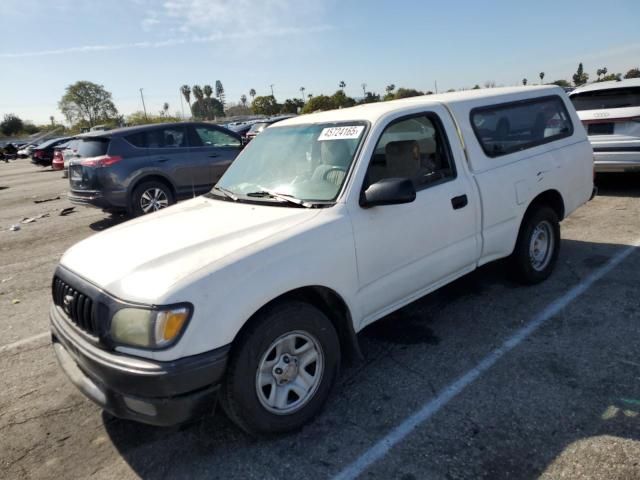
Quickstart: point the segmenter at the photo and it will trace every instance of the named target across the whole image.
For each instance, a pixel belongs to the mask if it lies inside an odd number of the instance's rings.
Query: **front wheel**
[[[286,432],[300,428],[319,413],[328,396],[336,378],[340,362],[340,347],[337,334],[330,320],[318,309],[307,303],[292,301],[277,305],[260,314],[246,331],[242,333],[233,351],[221,393],[221,403],[228,416],[245,431],[255,435]]]
[[[525,284],[535,284],[541,282],[550,276],[556,264],[560,247],[560,227],[558,217],[554,210],[548,207],[541,207],[526,217],[523,222],[514,251],[511,257],[511,262],[516,279]]]

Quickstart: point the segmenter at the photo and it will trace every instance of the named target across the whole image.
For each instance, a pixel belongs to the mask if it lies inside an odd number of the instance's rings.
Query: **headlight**
[[[110,331],[112,339],[118,343],[136,347],[151,348],[163,348],[174,342],[181,334],[191,314],[191,309],[186,306],[179,306],[156,309],[124,308],[119,310],[112,316]]]

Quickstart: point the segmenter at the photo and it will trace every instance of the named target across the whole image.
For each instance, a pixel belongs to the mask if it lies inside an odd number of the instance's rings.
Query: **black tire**
[[[136,217],[167,207],[175,203],[175,198],[171,189],[166,183],[154,180],[144,181],[137,186],[133,191],[129,203],[129,214]],[[156,191],[158,194],[157,201],[155,206],[151,206],[149,210],[145,211],[144,205],[148,203],[150,192],[154,192],[153,197]]]
[[[527,214],[521,227],[514,251],[510,258],[511,267],[515,279],[521,283],[530,285],[540,283],[550,276],[556,264],[560,249],[560,226],[558,216],[552,208],[546,206],[542,206]],[[540,232],[539,228],[545,232],[543,238],[548,236],[550,240],[546,255],[541,255],[537,258],[531,254],[531,250],[535,240],[536,232]],[[541,249],[534,249],[540,253]]]
[[[287,301],[273,306],[258,314],[249,327],[241,333],[234,346],[220,394],[220,400],[223,408],[230,419],[249,434],[256,436],[279,433],[297,430],[314,418],[320,411],[330,393],[338,373],[341,357],[338,335],[330,320],[320,310],[309,304],[298,301]],[[314,369],[319,376],[315,388],[304,398],[298,398],[302,404],[290,413],[272,413],[264,403],[268,395],[264,388],[260,393],[258,370],[269,358],[269,352],[274,352],[273,345],[281,339],[299,333],[309,335],[321,349],[322,366],[315,365]],[[277,362],[279,357],[275,355],[269,362]],[[297,370],[298,360],[296,356],[295,364]],[[280,388],[274,385],[269,388]]]

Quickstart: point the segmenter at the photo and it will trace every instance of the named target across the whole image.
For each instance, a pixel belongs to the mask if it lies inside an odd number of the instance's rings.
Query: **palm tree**
[[[301,94],[301,95],[303,102],[305,101],[305,97],[304,93],[306,89],[305,88],[304,86],[301,86],[299,90],[300,90]]]
[[[206,97],[206,98],[210,98],[213,93],[212,87],[209,85],[204,85],[203,90],[203,92]]]
[[[344,89],[346,87],[346,83],[344,81],[340,81],[339,86],[340,89]]]
[[[240,101],[243,106],[246,107],[247,99],[246,95],[244,94],[242,94],[240,98]]]
[[[365,98],[366,96],[366,87],[367,87],[366,83],[362,83],[361,86],[363,90],[363,94]]]
[[[523,86],[526,86],[527,84],[527,79],[525,78],[523,78],[522,82]]]
[[[256,94],[256,90],[252,88],[251,90],[250,88],[249,95],[250,95],[252,99],[252,103],[255,98]]]
[[[385,92],[386,90],[387,94],[391,94],[395,89],[395,84],[390,84],[385,87]]]
[[[545,73],[544,72],[540,72],[539,75],[541,83],[542,84],[544,76],[545,76]]]
[[[162,117],[166,117],[168,114],[169,106],[168,102],[164,102],[164,103],[160,112],[160,114]]]
[[[187,85],[183,85],[180,89],[180,90],[186,101],[188,105],[190,110],[191,110],[191,105],[190,101],[191,95],[191,88]]]
[[[53,115],[49,117],[50,121],[52,126],[55,126],[55,120]]]
[[[311,99],[313,96],[312,92],[311,94],[310,92],[307,97],[309,99]]]
[[[202,89],[199,85],[195,85],[192,87],[192,91],[194,98],[195,96],[196,101],[200,101],[204,99],[204,94]]]

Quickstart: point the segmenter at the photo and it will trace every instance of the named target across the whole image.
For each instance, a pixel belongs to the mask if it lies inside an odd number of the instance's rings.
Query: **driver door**
[[[349,211],[353,226],[360,286],[359,301],[364,320],[363,326],[436,288],[450,279],[475,268],[477,241],[477,219],[472,188],[466,175],[459,175],[441,118],[449,118],[435,106],[431,111],[394,120],[386,128],[378,140],[373,156],[370,160],[363,190],[369,185],[384,178],[408,177],[413,181],[416,191],[416,199],[412,203],[364,208],[359,205],[351,206]]]

